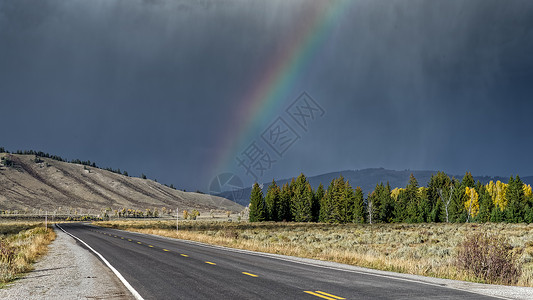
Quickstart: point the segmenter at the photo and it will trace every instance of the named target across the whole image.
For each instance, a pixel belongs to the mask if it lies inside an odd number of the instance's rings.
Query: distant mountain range
[[[410,174],[414,175],[420,186],[426,186],[432,175],[437,173],[437,171],[422,171],[406,170],[402,171],[390,170],[382,168],[371,168],[360,170],[349,170],[334,172],[308,177],[311,186],[316,189],[321,182],[326,190],[330,182],[341,175],[350,182],[352,187],[361,187],[366,195],[375,189],[376,184],[389,182],[392,188],[399,187],[405,187],[409,180]],[[224,192],[217,195],[236,202],[242,205],[248,205],[251,191],[251,186],[240,190]],[[485,184],[492,180],[495,181],[499,180],[506,183],[510,177],[493,176],[474,176],[475,182],[479,181]],[[533,184],[533,176],[521,177],[526,184]],[[280,186],[292,179],[283,179],[275,181]],[[461,180],[465,174],[459,175],[447,174],[451,177]],[[263,189],[264,195],[270,182],[263,183]]]

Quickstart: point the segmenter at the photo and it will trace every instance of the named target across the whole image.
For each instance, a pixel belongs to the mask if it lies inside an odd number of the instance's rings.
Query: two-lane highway
[[[483,295],[462,291],[424,282],[409,281],[391,276],[383,276],[302,263],[250,252],[233,250],[180,240],[176,240],[81,224],[72,223],[58,225],[66,232],[80,239],[105,258],[144,299],[320,299],[338,300],[343,299],[495,299]]]

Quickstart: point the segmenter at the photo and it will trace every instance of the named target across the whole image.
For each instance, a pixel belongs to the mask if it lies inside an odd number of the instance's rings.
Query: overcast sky
[[[206,190],[213,176],[222,171],[235,172],[247,185],[254,179],[232,160],[222,170],[216,169],[221,139],[232,139],[231,123],[246,127],[245,118],[237,112],[246,101],[243,97],[263,74],[269,62],[291,42],[286,39],[309,23],[309,15],[322,13],[324,0],[248,0],[204,1],[182,0],[0,0],[0,145],[12,151],[19,149],[41,150],[69,158],[95,161],[102,167],[120,168],[135,176],[145,173],[150,178],[188,190]],[[456,175],[468,170],[477,175],[533,175],[533,1],[452,0],[442,1],[356,1],[344,6],[314,52],[283,97],[259,122],[255,122],[245,144],[261,140],[261,133],[280,116],[301,136],[261,177],[260,181],[296,176],[301,172],[312,175],[333,171],[379,167],[401,170],[408,169],[442,170]],[[298,127],[285,111],[303,90],[323,109],[323,114],[308,124],[306,131]],[[245,148],[237,148],[229,157],[239,157]],[[339,1],[331,0],[326,6],[337,6]]]

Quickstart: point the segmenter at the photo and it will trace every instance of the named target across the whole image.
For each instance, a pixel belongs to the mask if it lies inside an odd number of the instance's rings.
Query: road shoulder
[[[0,290],[0,299],[134,299],[129,292],[109,269],[91,253],[77,244],[75,240],[60,230],[56,230],[57,238],[49,247],[49,252],[34,265],[34,270],[5,288]]]

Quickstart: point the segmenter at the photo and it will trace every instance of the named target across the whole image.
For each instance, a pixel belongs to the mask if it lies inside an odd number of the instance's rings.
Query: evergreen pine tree
[[[439,197],[431,212],[430,217],[430,222],[434,222],[436,223],[441,222],[445,222],[446,221],[444,205],[443,202],[440,197]]]
[[[533,223],[533,206],[532,206],[528,204],[525,215],[524,220],[527,223]]]
[[[363,223],[365,222],[364,211],[365,210],[364,203],[364,194],[361,188],[362,187],[356,187],[354,197],[354,205],[352,211],[352,222],[357,223]]]
[[[267,195],[266,193],[265,201],[267,213],[267,220],[274,221],[280,221],[278,212],[280,199],[280,192],[281,192],[274,179],[273,179],[267,190]]]
[[[490,218],[490,221],[495,223],[502,222],[505,220],[505,214],[501,209],[500,207],[495,205],[492,210]]]
[[[419,203],[420,199],[419,194],[419,187],[417,179],[411,173],[408,185],[406,187],[405,191],[407,199],[407,207],[406,205],[407,215],[406,222],[410,223],[414,223],[419,221]]]
[[[314,199],[315,197],[313,189],[308,181],[305,185],[304,198],[304,206],[305,204],[304,212],[302,220],[302,222],[314,222],[313,210],[314,204]]]
[[[394,206],[395,202],[391,195],[391,188],[389,182],[387,182],[387,185],[380,189],[379,199],[380,206],[378,210],[379,214],[378,219],[379,217],[380,222],[388,223],[392,222],[394,215]]]
[[[249,216],[249,222],[261,222],[266,220],[266,216],[267,214],[264,200],[262,191],[257,181],[253,186],[251,193],[250,199]]]
[[[299,222],[308,222],[312,221],[312,208],[313,196],[312,189],[307,181],[307,179],[304,174],[300,174],[296,180],[293,191],[293,211],[294,221]]]
[[[282,187],[282,189],[280,195],[280,199],[278,211],[278,219],[281,221],[292,221],[291,206],[291,201],[292,193],[290,187],[288,183],[285,183]]]
[[[290,202],[289,200],[290,206],[290,215],[291,213],[290,219],[291,221],[295,221],[296,205],[295,200],[295,196],[296,183],[296,179],[294,178],[292,178],[289,184],[290,192]]]
[[[318,222],[319,221],[320,209],[320,205],[325,194],[324,188],[322,184],[323,183],[320,183],[315,193],[314,192],[313,203],[312,212],[313,216],[313,220],[314,222]]]
[[[320,204],[319,221],[319,222],[328,223],[332,222],[332,213],[333,207],[332,194],[334,191],[337,179],[333,178],[328,188],[325,192],[325,194]]]
[[[407,221],[407,206],[409,202],[409,199],[408,192],[404,189],[399,192],[398,197],[395,204],[395,207],[393,215],[394,215],[393,221],[397,223],[402,223]]]
[[[485,186],[479,182],[476,185],[476,189],[479,195],[479,199],[480,207],[476,222],[485,223],[490,221],[492,211],[494,208],[494,204],[492,198],[488,192]]]
[[[427,222],[431,222],[431,214],[433,207],[428,194],[428,190],[426,188],[422,187],[419,190],[419,206],[418,210],[419,212],[418,219],[417,221],[421,223]]]
[[[368,199],[369,211],[368,210],[369,217],[372,221],[372,223],[380,223],[382,222],[381,217],[382,202],[381,204],[382,197],[381,196],[384,189],[383,183],[381,183],[376,185],[376,187],[373,192],[369,195]]]
[[[336,181],[332,195],[332,205],[333,205],[332,209],[331,218],[334,223],[346,223],[346,217],[348,209],[348,205],[347,200],[345,197],[345,189],[346,183],[343,176],[341,174]]]
[[[344,201],[346,205],[346,210],[344,218],[344,223],[351,222],[353,222],[353,218],[355,206],[355,196],[353,188],[351,186],[348,181],[347,181],[344,186],[344,192],[343,190],[344,196]]]
[[[451,180],[449,176],[443,172],[438,171],[437,174],[431,176],[427,186],[427,196],[431,211],[430,215],[429,222],[442,222],[446,221],[445,210],[445,200],[441,198],[441,192],[444,196],[444,192],[448,191],[451,184]]]
[[[467,200],[465,193],[466,187],[472,188],[475,184],[473,177],[470,172],[466,172],[465,175],[460,183],[456,183],[456,187],[453,192],[452,199],[450,204],[449,211],[450,222],[461,223],[466,222],[468,215],[467,211],[464,204]]]
[[[524,222],[526,204],[523,186],[523,183],[518,175],[517,175],[515,179],[511,177],[508,183],[508,186],[505,194],[505,198],[507,199],[508,203],[504,211],[505,215],[505,221],[511,223],[517,223]]]

